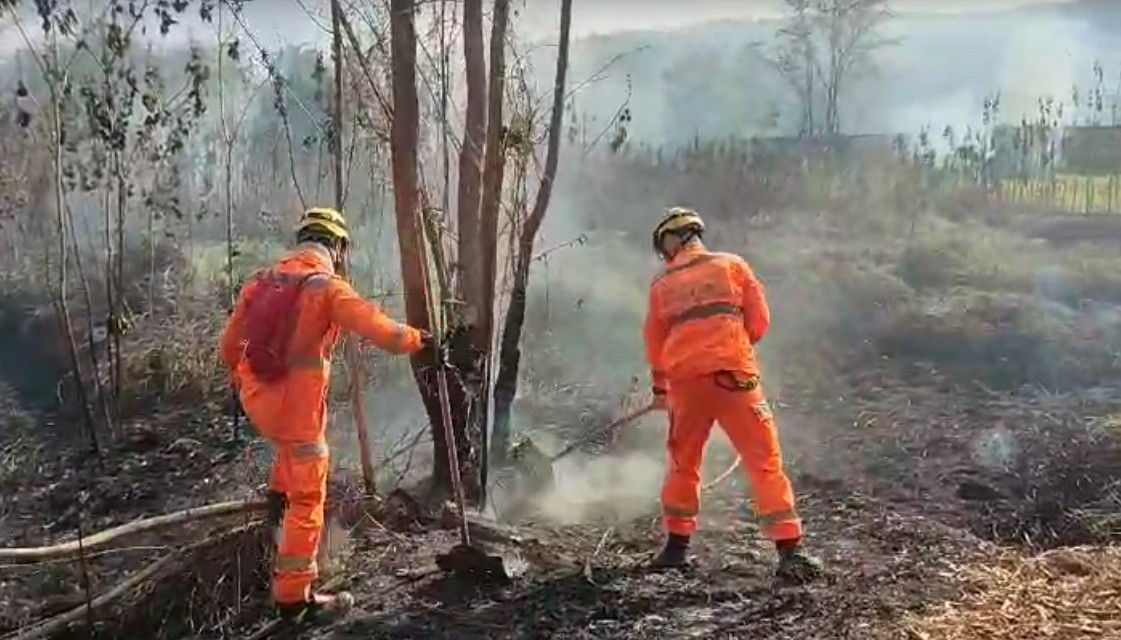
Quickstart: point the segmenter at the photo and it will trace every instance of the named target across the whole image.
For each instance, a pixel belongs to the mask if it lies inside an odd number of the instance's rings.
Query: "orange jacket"
[[[725,370],[753,374],[759,373],[753,345],[763,338],[769,327],[770,315],[762,285],[744,259],[736,255],[710,252],[698,243],[684,248],[652,283],[644,329],[647,358],[650,365],[653,386],[665,391],[672,382]]]
[[[393,321],[377,306],[365,300],[343,279],[335,274],[329,255],[315,245],[300,245],[273,267],[278,273],[297,276],[315,273],[325,274],[309,277],[299,295],[299,315],[288,347],[289,373],[281,382],[267,383],[256,380],[243,358],[243,326],[246,302],[254,285],[252,281],[240,294],[235,309],[221,337],[220,348],[222,360],[230,367],[239,387],[243,407],[252,422],[265,436],[278,441],[306,442],[317,441],[323,437],[326,424],[326,400],[330,376],[330,357],[343,330],[357,334],[384,350],[398,354],[410,354],[422,349],[423,334],[419,330]]]

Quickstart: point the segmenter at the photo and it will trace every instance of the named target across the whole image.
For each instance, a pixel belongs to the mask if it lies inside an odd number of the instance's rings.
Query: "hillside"
[[[979,123],[983,97],[1001,90],[1008,119],[1017,122],[1022,111],[1034,115],[1039,95],[1069,99],[1072,86],[1090,84],[1094,59],[1106,67],[1107,88],[1116,91],[1121,62],[1115,54],[1121,47],[1121,7],[1107,1],[1083,0],[1069,4],[1036,6],[968,14],[900,14],[883,32],[901,42],[876,54],[877,73],[863,80],[847,105],[843,126],[850,132],[914,134],[928,123],[937,130],[948,124],[961,128]],[[576,107],[605,121],[630,94],[633,107],[632,137],[651,144],[682,144],[696,135],[709,139],[733,135],[762,135],[795,127],[789,95],[779,78],[753,49],[752,43],[769,43],[781,22],[764,20],[711,23],[672,31],[637,31],[584,38],[574,46],[573,67],[576,78],[589,78],[618,56],[601,79],[581,90]],[[1057,41],[1066,43],[1060,51],[1048,44]]]

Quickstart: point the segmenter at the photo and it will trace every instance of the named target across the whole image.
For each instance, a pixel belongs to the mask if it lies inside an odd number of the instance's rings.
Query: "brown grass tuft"
[[[995,566],[963,567],[959,577],[969,585],[969,592],[959,601],[943,605],[937,612],[910,622],[909,627],[914,637],[927,640],[1059,638],[1066,640],[1121,637],[1121,548],[1074,547],[1053,550],[1030,558],[1011,553]]]

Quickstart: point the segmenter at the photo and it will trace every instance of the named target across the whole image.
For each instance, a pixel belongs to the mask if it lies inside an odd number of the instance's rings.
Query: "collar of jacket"
[[[706,247],[699,242],[693,242],[681,248],[667,265],[667,268],[675,267],[691,260],[699,255],[707,253]]]
[[[300,243],[283,259],[284,263],[297,263],[306,266],[308,270],[331,274],[335,273],[332,259],[327,249],[315,243]]]

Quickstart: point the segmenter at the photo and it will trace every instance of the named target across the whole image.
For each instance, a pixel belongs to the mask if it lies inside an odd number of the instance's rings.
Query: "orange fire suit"
[[[671,467],[662,492],[663,518],[667,532],[687,536],[695,533],[700,503],[701,469],[704,454],[714,421],[720,424],[740,456],[754,493],[754,508],[764,536],[776,541],[800,540],[802,531],[789,478],[784,472],[775,422],[759,381],[759,369],[752,346],[764,337],[769,326],[769,311],[762,286],[745,260],[735,255],[709,252],[702,247],[690,245],[678,253],[651,285],[644,335],[654,389],[666,392],[671,419],[667,445]]]
[[[297,318],[286,354],[288,373],[280,382],[266,383],[256,380],[243,356],[245,309],[255,283],[251,282],[242,292],[221,339],[221,355],[238,384],[242,406],[255,428],[273,445],[276,454],[270,478],[270,489],[285,494],[288,503],[274,566],[273,595],[277,603],[299,603],[309,599],[311,585],[318,574],[316,559],[323,523],[329,461],[326,440],[326,402],[329,384],[330,357],[343,329],[357,334],[383,349],[397,354],[414,353],[422,348],[422,332],[391,320],[375,305],[361,298],[346,281],[335,275],[329,254],[315,245],[301,245],[273,267],[273,272],[297,280],[314,273],[304,281],[297,303]]]

